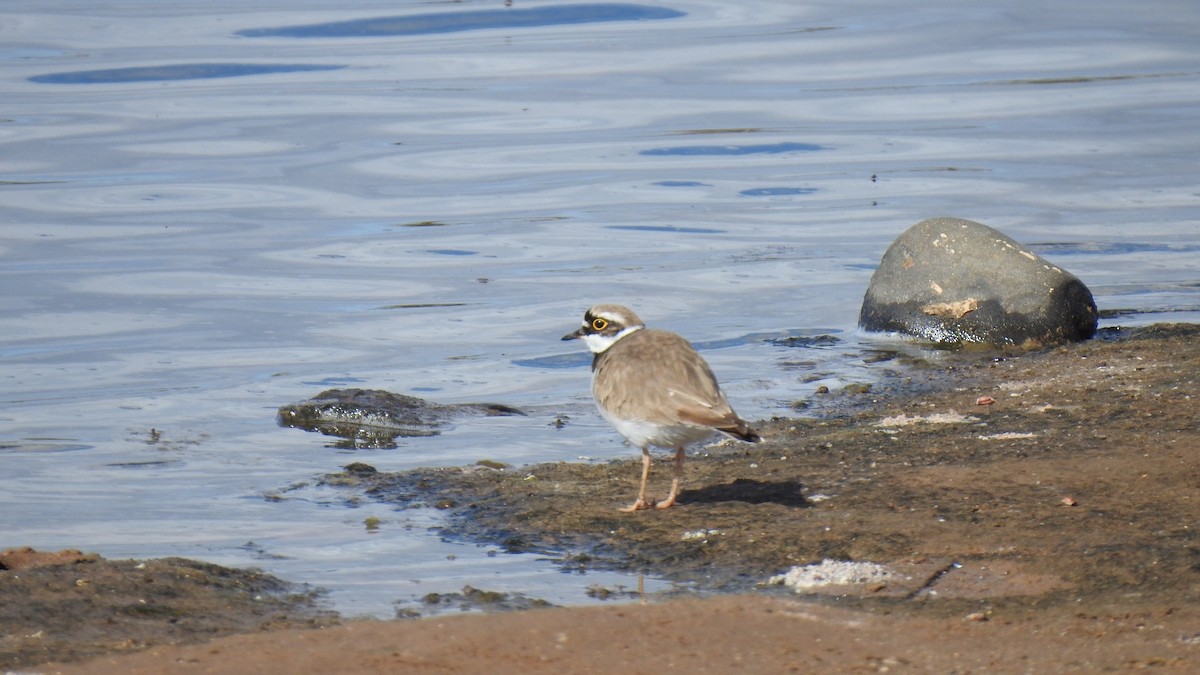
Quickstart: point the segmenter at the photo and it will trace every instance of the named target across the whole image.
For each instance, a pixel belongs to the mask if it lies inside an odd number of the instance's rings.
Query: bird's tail
[[[736,426],[721,428],[718,430],[728,435],[743,441],[753,443],[762,441],[762,437],[753,429],[749,425],[745,420],[738,419]]]

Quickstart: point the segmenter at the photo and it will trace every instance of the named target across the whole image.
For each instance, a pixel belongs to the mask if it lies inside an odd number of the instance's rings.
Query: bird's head
[[[592,307],[585,313],[582,325],[579,329],[562,337],[562,340],[582,339],[591,351],[597,354],[602,353],[623,337],[644,327],[642,320],[631,310],[623,306],[614,304],[600,304]]]

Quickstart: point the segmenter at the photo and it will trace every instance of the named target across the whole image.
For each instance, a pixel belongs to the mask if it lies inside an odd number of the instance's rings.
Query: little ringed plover
[[[640,490],[636,502],[620,510],[630,512],[655,507],[666,508],[674,504],[679,492],[685,448],[719,432],[747,442],[756,442],[762,439],[730,406],[709,366],[685,338],[671,332],[646,328],[641,319],[630,309],[617,304],[599,304],[586,311],[581,328],[561,338],[565,340],[581,339],[594,354],[592,390],[600,413],[630,442],[641,449],[643,462]],[[646,498],[647,481],[651,464],[650,446],[675,449],[675,461],[671,489],[665,500],[656,503]]]

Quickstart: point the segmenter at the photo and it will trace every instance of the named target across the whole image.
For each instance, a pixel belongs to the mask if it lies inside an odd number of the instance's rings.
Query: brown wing
[[[673,333],[650,329],[642,329],[623,338],[596,358],[593,386],[597,401],[613,415],[623,418],[637,418],[664,424],[683,422],[718,429],[745,439],[753,433],[731,408],[708,365],[684,338]]]

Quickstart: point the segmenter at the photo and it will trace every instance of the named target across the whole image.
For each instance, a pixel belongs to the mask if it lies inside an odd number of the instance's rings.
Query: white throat
[[[598,354],[605,351],[622,338],[642,328],[642,326],[632,326],[624,329],[614,335],[610,336],[595,334],[587,334],[581,337],[591,352]]]

